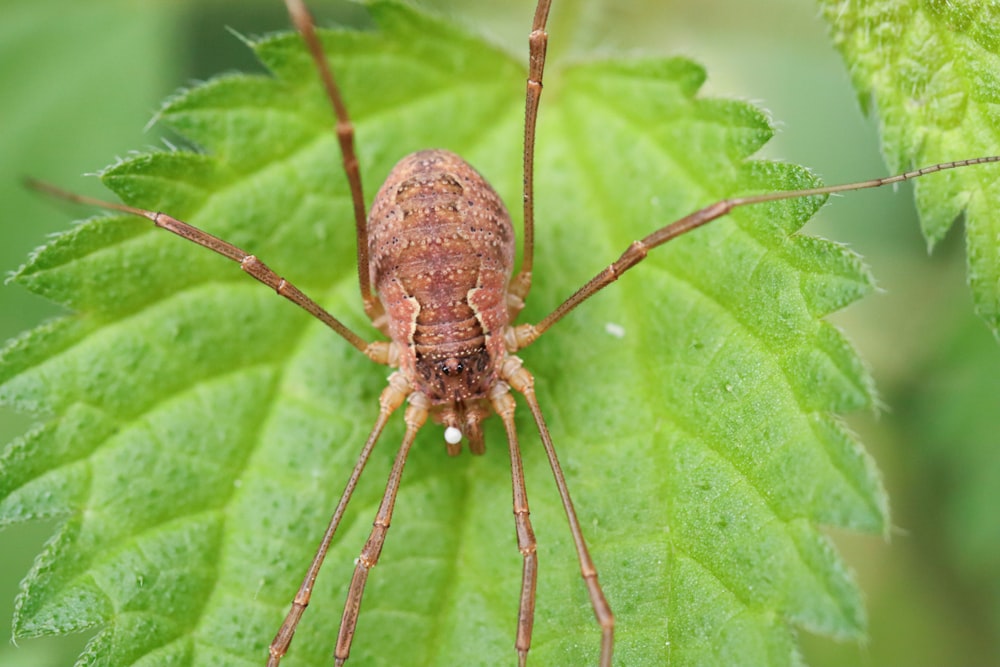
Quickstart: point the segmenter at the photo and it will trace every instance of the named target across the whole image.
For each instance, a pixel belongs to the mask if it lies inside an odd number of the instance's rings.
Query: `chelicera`
[[[530,34],[524,133],[523,250],[519,270],[514,272],[516,241],[510,217],[498,194],[474,168],[454,153],[433,148],[405,156],[391,171],[367,213],[354,143],[354,128],[303,0],[285,0],[291,17],[312,56],[336,117],[336,133],[352,198],[356,226],[359,289],[368,319],[388,340],[367,341],[250,253],[166,214],[77,196],[34,181],[33,186],[61,197],[148,218],[158,226],[238,262],[246,272],[321,321],[373,361],[395,369],[380,397],[378,415],[318,548],[285,619],[270,646],[267,664],[276,667],[289,649],[297,625],[309,603],[316,578],[365,465],[391,414],[404,405],[405,436],[396,456],[371,533],[356,562],[335,648],[335,664],[343,665],[349,656],[367,579],[383,548],[407,456],[418,432],[428,418],[443,426],[447,454],[458,455],[464,440],[474,455],[485,452],[481,422],[495,412],[503,422],[509,449],[516,537],[523,564],[515,643],[519,665],[526,665],[532,636],[538,563],[514,415],[514,392],[521,394],[533,416],[565,510],[582,575],[600,632],[599,665],[612,665],[614,617],[601,585],[534,389],[534,379],[517,355],[571,311],[640,262],[655,247],[722,216],[737,206],[881,186],[940,170],[1000,160],[994,156],[941,164],[896,176],[844,185],[721,200],[667,225],[630,245],[618,258],[537,323],[514,324],[531,288],[534,244],[534,152],[536,120],[542,88],[547,39],[546,24],[551,0],[538,1]]]

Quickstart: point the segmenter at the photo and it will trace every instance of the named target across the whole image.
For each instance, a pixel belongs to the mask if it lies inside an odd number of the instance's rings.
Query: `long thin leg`
[[[317,318],[359,350],[376,360],[385,358],[387,344],[382,342],[368,343],[289,282],[281,277],[255,256],[205,231],[163,213],[138,208],[119,203],[106,201],[69,192],[44,182],[29,178],[24,181],[30,187],[46,194],[73,202],[99,207],[149,219],[157,226],[239,263],[241,269],[279,294]]]
[[[344,169],[349,183],[353,204],[356,227],[359,288],[364,304],[365,311],[373,322],[383,314],[381,304],[372,293],[370,283],[368,252],[367,217],[359,168],[354,146],[354,128],[320,41],[315,33],[315,22],[302,0],[285,0],[290,17],[303,39],[314,61],[337,120],[335,130],[341,152]]]
[[[522,583],[518,614],[517,631],[515,646],[518,653],[519,667],[525,667],[530,647],[534,618],[538,564],[536,540],[531,523],[521,455],[514,418],[515,403],[506,384],[497,384],[491,397],[492,403],[503,422],[506,430],[511,462],[513,505],[518,546],[523,558]]]
[[[310,600],[314,584],[348,503],[373,449],[389,417],[402,403],[411,390],[400,372],[394,372],[389,379],[389,385],[381,394],[379,415],[357,461],[311,564],[293,601],[292,606],[269,648],[268,667],[278,667],[280,660],[287,652],[298,624]]]
[[[520,310],[530,289],[533,265],[534,233],[534,153],[537,116],[543,85],[543,78],[548,36],[545,28],[550,7],[552,0],[539,0],[535,12],[532,29],[529,38],[529,71],[526,87],[523,166],[523,200],[524,238],[521,268],[510,284],[509,292],[519,300],[513,314]]]
[[[552,440],[540,409],[534,390],[534,378],[521,364],[521,360],[514,356],[508,356],[501,372],[502,377],[517,391],[523,394],[528,404],[539,431],[548,460],[562,501],[576,549],[583,579],[587,588],[593,610],[597,621],[601,628],[600,667],[611,667],[612,661],[614,626],[614,617],[598,580],[598,573],[589,553]]]
[[[365,586],[369,572],[377,563],[389,528],[402,473],[411,446],[418,431],[427,418],[430,402],[423,394],[413,393],[405,414],[406,430],[403,441],[396,456],[378,512],[369,537],[359,556],[349,589],[339,631],[335,652],[335,666],[341,667],[348,658],[359,615]]]
[[[623,273],[637,264],[647,256],[648,251],[673,239],[725,215],[735,208],[759,203],[872,188],[900,182],[939,171],[987,163],[1000,162],[1000,155],[937,164],[893,176],[846,184],[725,199],[705,207],[655,231],[641,240],[633,242],[615,262],[599,273],[536,325],[527,324],[516,327],[508,338],[508,349],[515,350],[525,347],[572,310],[599,291],[618,279]]]

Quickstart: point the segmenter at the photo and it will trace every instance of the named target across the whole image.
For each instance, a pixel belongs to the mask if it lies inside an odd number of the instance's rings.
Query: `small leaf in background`
[[[846,62],[863,106],[879,113],[884,155],[891,171],[968,156],[994,154],[1000,141],[997,125],[997,91],[1000,87],[1000,6],[976,1],[916,3],[896,0],[860,1],[820,0],[821,8],[831,27],[831,36]],[[995,246],[1000,235],[1000,218],[995,203],[1000,197],[1000,182],[988,172],[957,170],[942,178],[919,180],[914,185],[923,231],[930,247],[940,241],[958,216],[964,211],[969,280],[976,310],[996,336],[1000,330],[1000,254]]]

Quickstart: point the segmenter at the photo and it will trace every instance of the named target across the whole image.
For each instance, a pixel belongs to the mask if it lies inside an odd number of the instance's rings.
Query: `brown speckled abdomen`
[[[433,404],[455,403],[484,397],[497,380],[497,373],[505,353],[502,333],[508,322],[506,295],[515,253],[513,227],[503,202],[485,179],[460,157],[445,150],[426,150],[406,156],[393,168],[376,197],[369,219],[370,276],[387,313],[389,334],[400,349],[400,368],[416,389],[427,396]]]

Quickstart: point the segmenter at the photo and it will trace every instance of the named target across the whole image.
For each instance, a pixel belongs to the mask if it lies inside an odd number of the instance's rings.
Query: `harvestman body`
[[[524,564],[515,645],[520,666],[526,664],[534,620],[537,557],[514,418],[513,389],[524,396],[538,428],[568,519],[583,576],[601,633],[599,665],[611,667],[614,618],[600,586],[551,439],[534,392],[534,379],[514,353],[532,343],[558,320],[644,258],[650,249],[748,204],[881,186],[941,170],[1000,160],[999,156],[944,163],[891,177],[844,185],[723,200],[693,213],[631,244],[627,250],[539,323],[511,326],[530,289],[533,252],[533,164],[535,124],[541,91],[547,39],[545,28],[551,0],[538,1],[531,33],[524,141],[524,248],[520,271],[512,277],[515,252],[514,229],[502,201],[486,180],[459,156],[444,150],[425,150],[405,157],[391,170],[367,217],[353,141],[354,130],[303,0],[284,1],[316,64],[337,118],[336,131],[352,196],[357,231],[359,284],[365,310],[373,324],[392,341],[365,341],[253,255],[168,215],[75,195],[33,180],[31,186],[57,196],[148,218],[158,226],[239,262],[242,269],[319,319],[376,362],[396,368],[381,396],[378,416],[290,610],[271,645],[268,666],[276,667],[287,651],[339,522],[372,450],[391,414],[406,401],[406,430],[368,541],[360,553],[347,597],[335,651],[336,666],[343,665],[349,655],[368,574],[377,561],[387,533],[405,461],[417,432],[429,417],[445,426],[447,453],[457,455],[465,438],[474,454],[484,453],[481,421],[495,411],[504,422],[511,460],[515,529]]]

